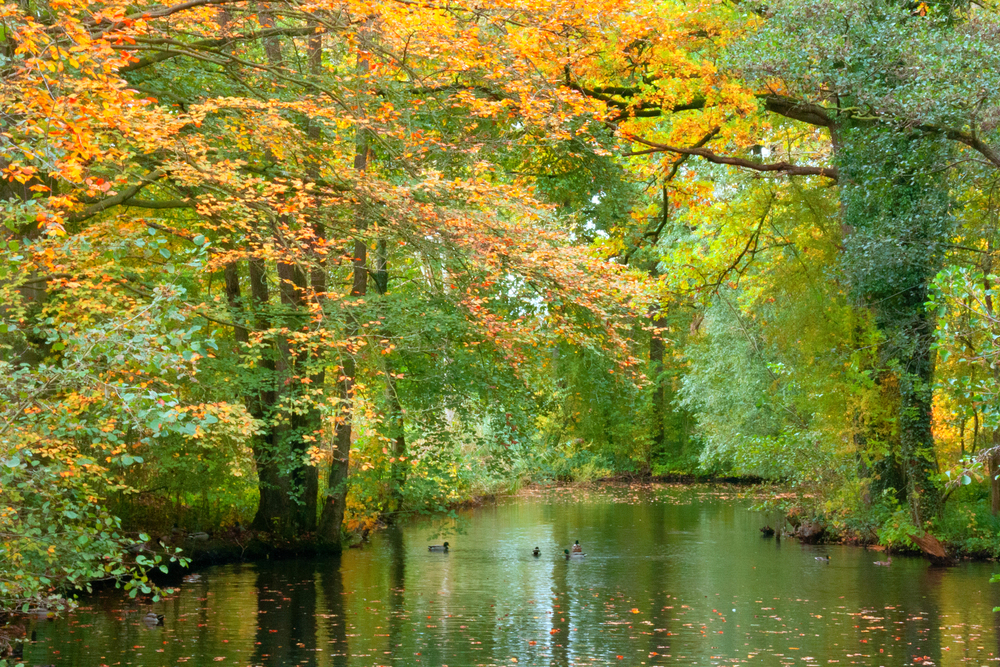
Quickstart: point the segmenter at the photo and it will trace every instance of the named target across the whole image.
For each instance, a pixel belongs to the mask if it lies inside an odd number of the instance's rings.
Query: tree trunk
[[[900,402],[897,418],[899,437],[894,455],[903,473],[906,496],[914,522],[919,527],[939,511],[942,505],[941,489],[933,479],[937,467],[932,430],[933,357],[931,347],[935,324],[925,305],[930,282],[941,266],[954,224],[950,211],[950,198],[946,183],[937,175],[949,156],[937,139],[875,122],[853,125],[847,122],[834,129],[836,160],[840,169],[840,194],[844,228],[850,231],[845,239],[843,264],[855,305],[871,312],[882,337],[879,350],[883,378],[897,382]]]
[[[389,435],[392,440],[392,461],[390,465],[390,512],[398,511],[402,506],[407,467],[402,458],[406,456],[407,449],[406,445],[404,413],[399,396],[394,374],[394,368],[390,357],[386,356],[384,360],[385,394],[389,412]],[[380,239],[377,244],[373,281],[380,296],[385,296],[388,290],[388,260],[385,239]],[[393,337],[391,330],[383,329],[383,335],[390,339]]]
[[[280,67],[283,63],[283,59],[280,38],[276,37],[268,37],[263,40],[265,53],[270,65]],[[275,21],[274,14],[270,7],[269,3],[261,3],[256,6],[257,16],[261,27],[265,29],[271,29],[275,27]]]
[[[1000,428],[994,428],[992,435],[992,450],[988,459],[988,471],[990,483],[990,498],[991,512],[995,517],[1000,511],[1000,479],[997,478],[1000,476]]]
[[[352,432],[352,417],[354,388],[357,372],[353,349],[349,346],[343,352],[338,383],[338,391],[341,402],[341,413],[336,422],[333,455],[327,482],[327,489],[317,534],[320,540],[329,544],[338,544],[345,510]],[[355,241],[352,261],[353,275],[350,295],[355,298],[365,297],[367,290],[367,244],[362,238]],[[368,149],[367,141],[363,137],[358,143],[354,166],[357,171],[363,172],[367,169]],[[350,342],[358,336],[359,326],[354,312],[348,308],[345,325],[345,338]],[[363,217],[358,229],[365,229],[367,225]]]
[[[995,427],[992,432],[991,446],[987,461],[990,489],[990,500],[991,512],[995,517],[1000,511],[1000,465],[1000,427]],[[983,260],[983,267],[985,302],[987,313],[991,318],[996,319],[996,313],[993,300],[991,275],[993,271],[994,238],[989,236],[987,250]],[[990,370],[994,379],[994,384],[1000,386],[1000,368],[993,366]],[[978,410],[976,413],[978,426]],[[976,447],[973,443],[973,452]]]
[[[662,376],[664,369],[665,343],[658,330],[663,329],[666,324],[658,312],[652,316],[652,325],[655,329],[651,335],[649,351],[650,368],[653,375],[652,394],[652,438],[654,455],[663,453],[666,445],[665,420],[666,416],[666,394]]]
[[[283,472],[278,442],[273,429],[269,428],[253,439],[252,448],[258,472],[259,505],[251,526],[256,530],[271,531],[287,534],[291,531],[289,492],[289,480]],[[257,377],[247,393],[247,404],[252,417],[264,424],[269,424],[278,395],[275,387],[276,371],[274,351],[265,349],[261,355]],[[265,264],[252,258],[249,262],[249,280],[251,288],[251,306],[256,328],[261,331],[270,328],[267,313],[269,302],[269,292]]]
[[[906,370],[899,373],[900,393],[900,459],[905,474],[907,496],[915,522],[919,525],[936,514],[941,509],[942,495],[934,479],[937,472],[937,463],[932,428],[933,366],[931,347],[932,343],[934,322],[924,306],[927,298],[926,285],[912,290],[912,302],[909,306],[913,313],[912,324],[904,331],[912,341],[912,353],[900,359]]]
[[[281,450],[288,453],[288,473],[294,504],[291,519],[297,531],[312,532],[316,527],[318,484],[318,470],[307,462],[307,454],[311,441],[322,428],[319,412],[311,407],[313,398],[303,394],[314,385],[310,383],[303,387],[302,382],[288,383],[291,378],[309,374],[310,354],[302,349],[291,349],[288,336],[281,336],[278,343],[279,355],[278,379],[285,378],[281,383],[284,393],[301,406],[301,410],[288,415],[281,421],[287,425],[275,428],[275,437],[281,441]],[[297,264],[279,263],[277,269],[281,302],[286,308],[285,325],[289,331],[300,331],[307,325],[306,292],[307,285],[305,271]]]
[[[317,536],[320,541],[331,545],[339,543],[346,502],[352,432],[352,418],[354,391],[357,369],[353,350],[349,344],[342,354],[338,391],[341,402],[341,413],[336,422],[332,458]],[[350,295],[357,300],[367,294],[368,271],[367,264],[367,242],[362,238],[355,240],[352,261],[352,284]],[[367,136],[364,130],[358,130],[353,168],[360,175],[367,170],[370,150]],[[345,339],[350,342],[356,338],[360,327],[354,311],[349,306],[345,319]],[[371,68],[367,56],[359,55],[356,67],[360,79],[364,77]],[[367,228],[367,214],[359,206],[357,228],[362,234]],[[362,38],[371,31],[372,21],[368,20],[359,33]]]
[[[354,350],[348,346],[342,357],[338,386],[341,403],[341,413],[336,420],[333,456],[327,482],[327,493],[324,503],[318,533],[320,541],[332,544],[339,542],[345,507],[352,435],[352,418],[354,387],[356,379],[356,363],[353,356]],[[366,265],[367,245],[359,239],[355,244],[353,260],[353,276],[351,297],[363,297],[367,290],[367,269]],[[357,337],[359,328],[354,312],[348,311],[344,337],[350,341]]]

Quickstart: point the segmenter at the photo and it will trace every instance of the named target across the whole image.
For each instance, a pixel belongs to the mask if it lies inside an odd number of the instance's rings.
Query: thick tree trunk
[[[314,236],[311,268],[309,278],[312,290],[312,298],[321,305],[326,300],[327,282],[325,252],[316,252],[325,241],[325,230],[323,224],[317,222],[312,228]],[[311,465],[304,465],[303,476],[303,494],[306,501],[300,511],[300,522],[305,530],[316,531],[318,516],[319,469]],[[304,436],[310,436],[309,440],[303,440],[300,444],[302,456],[305,458],[311,442],[322,442],[323,418],[317,399],[310,398],[305,401],[304,411],[300,418],[300,424]],[[303,362],[310,365],[308,369],[309,387],[320,392],[319,396],[325,395],[325,355],[321,352],[301,355]],[[308,57],[310,74],[318,77],[322,69],[323,38],[318,31],[310,36],[308,42]],[[321,129],[317,122],[311,120],[308,130],[308,137],[318,144],[321,138]],[[319,160],[313,160],[308,169],[309,177],[315,179],[319,177]],[[301,279],[303,293],[305,289],[305,276],[303,272]],[[312,21],[311,26],[318,29],[319,25]]]
[[[283,469],[285,463],[280,455],[280,444],[273,429],[268,429],[253,439],[252,448],[258,473],[259,503],[252,525],[255,530],[274,531],[285,534],[292,530],[289,481]],[[275,387],[276,365],[273,350],[264,349],[261,356],[257,381],[248,390],[247,402],[250,413],[258,421],[268,424],[278,395]],[[260,260],[250,259],[249,264],[249,280],[251,288],[251,309],[254,314],[255,327],[259,330],[269,329],[267,312],[269,301],[269,290],[265,265]]]
[[[887,464],[898,463],[902,473],[906,497],[915,524],[920,527],[942,508],[942,491],[934,480],[937,466],[932,429],[933,341],[934,321],[925,306],[929,283],[940,268],[953,227],[948,189],[937,174],[949,156],[936,139],[879,123],[853,125],[846,123],[834,129],[837,162],[841,173],[841,206],[846,233],[843,264],[851,289],[851,297],[858,306],[871,312],[882,337],[879,353],[883,379],[898,384],[899,412],[897,416],[898,440]]]
[[[900,393],[900,412],[899,419],[900,441],[900,460],[905,474],[907,495],[913,516],[918,525],[937,514],[941,507],[942,497],[940,488],[934,480],[938,470],[932,430],[933,362],[931,349],[934,323],[931,315],[924,306],[927,297],[926,286],[912,289],[910,308],[913,312],[912,323],[904,330],[912,345],[911,354],[900,359],[906,371],[899,373]]]
[[[289,339],[283,335],[279,341],[279,355],[278,378],[286,378],[281,383],[283,392],[302,406],[303,412],[295,412],[287,416],[286,426],[282,428],[275,427],[277,437],[282,443],[281,449],[288,452],[288,473],[294,504],[291,518],[297,531],[312,532],[316,527],[318,484],[318,470],[307,462],[307,453],[312,439],[323,427],[317,410],[309,408],[312,398],[303,395],[303,385],[299,383],[287,383],[291,378],[307,374],[311,356],[303,349],[291,349]],[[287,308],[285,323],[289,331],[300,331],[307,325],[306,292],[307,287],[305,271],[298,265],[287,263],[278,263],[281,304]],[[307,391],[313,385],[309,383],[304,387]]]
[[[276,419],[279,399],[285,386],[278,376],[288,376],[290,363],[287,339],[280,338],[261,351],[259,367],[259,388],[249,388],[252,417],[265,424],[265,431],[254,439],[253,451],[258,470],[259,506],[251,526],[256,530],[273,531],[290,538],[301,530],[315,525],[315,519],[308,520],[302,502],[308,503],[306,489],[309,485],[309,473],[303,470],[304,462],[295,444],[297,425],[293,416],[290,425]],[[262,331],[273,328],[276,318],[270,310],[267,270],[263,260],[251,259],[248,264],[252,299],[250,303],[256,329]],[[303,287],[301,278],[284,263],[277,266],[280,302],[294,312],[300,298],[298,288]],[[283,60],[280,38],[272,37],[264,40],[264,49],[269,65],[281,68]],[[262,27],[273,28],[276,24],[274,14],[267,2],[254,5]],[[317,483],[313,483],[314,497]],[[315,503],[311,513],[315,517]],[[269,159],[275,159],[267,150]]]
[[[262,434],[254,437],[251,446],[257,470],[257,485],[261,496],[253,522],[254,529],[269,531],[286,524],[286,504],[287,485],[274,458],[273,445],[269,434]],[[233,335],[242,355],[250,339],[246,323],[245,306],[240,288],[239,271],[236,262],[231,262],[225,268],[226,300],[229,306],[230,318],[236,325]],[[272,394],[262,388],[271,380],[273,368],[272,362],[262,362],[261,386],[254,386],[244,393],[247,410],[253,418],[263,422]],[[258,306],[267,303],[267,281],[262,264],[251,260],[250,265],[251,281],[254,285],[252,302]],[[258,323],[264,317],[258,314]]]

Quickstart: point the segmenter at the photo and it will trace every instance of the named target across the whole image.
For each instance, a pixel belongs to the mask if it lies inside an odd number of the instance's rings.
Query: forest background
[[[0,200],[5,228],[0,276],[0,603],[5,608],[55,605],[61,592],[97,579],[123,579],[133,594],[150,589],[146,570],[164,565],[188,534],[251,532],[259,539],[334,548],[404,513],[442,510],[466,499],[544,480],[589,481],[616,475],[737,475],[782,483],[773,506],[838,535],[903,547],[934,534],[955,553],[1000,556],[999,321],[995,297],[1000,161],[1000,16],[996,2],[872,0],[646,0],[427,2],[419,0],[190,0],[178,3],[25,0],[0,6]]]

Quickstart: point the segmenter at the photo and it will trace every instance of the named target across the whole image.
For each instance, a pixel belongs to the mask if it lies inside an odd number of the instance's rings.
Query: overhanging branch
[[[156,50],[160,53],[140,59],[118,69],[120,73],[132,72],[178,56],[191,55],[191,50],[203,51],[209,53],[215,53],[214,49],[241,42],[254,41],[283,36],[307,36],[316,32],[314,27],[290,27],[288,28],[272,28],[252,33],[233,35],[228,37],[202,40],[186,43],[178,40],[163,38],[149,38],[136,40],[137,44],[144,45],[147,50]]]
[[[815,167],[796,165],[784,161],[772,163],[759,163],[748,159],[719,155],[706,148],[700,147],[683,148],[655,142],[633,135],[625,135],[629,139],[640,144],[649,146],[649,149],[624,153],[625,157],[664,152],[682,155],[698,156],[712,163],[729,165],[765,173],[776,173],[791,176],[822,176],[837,182],[839,175],[837,169],[832,167]]]
[[[950,139],[957,141],[964,144],[977,151],[993,164],[1000,168],[1000,153],[988,144],[977,137],[971,134],[955,130],[946,130],[946,136]]]

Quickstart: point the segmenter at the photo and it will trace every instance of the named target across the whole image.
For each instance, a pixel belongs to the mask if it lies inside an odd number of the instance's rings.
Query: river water
[[[26,665],[309,665],[313,666],[440,665],[806,665],[993,665],[1000,661],[1000,634],[994,606],[1000,605],[1000,584],[988,584],[994,564],[974,563],[935,569],[919,558],[894,557],[891,568],[874,566],[885,554],[837,545],[804,546],[792,540],[763,539],[757,529],[767,521],[732,490],[668,486],[622,487],[536,491],[444,519],[418,519],[374,536],[370,544],[336,558],[229,565],[207,569],[159,603],[141,605],[109,592],[89,598],[70,617],[36,623],[36,641],[25,648]],[[561,553],[578,538],[587,556],[567,561]],[[163,625],[151,627],[141,619],[151,610],[165,616]],[[429,552],[427,546],[447,539],[452,546],[448,554]]]

